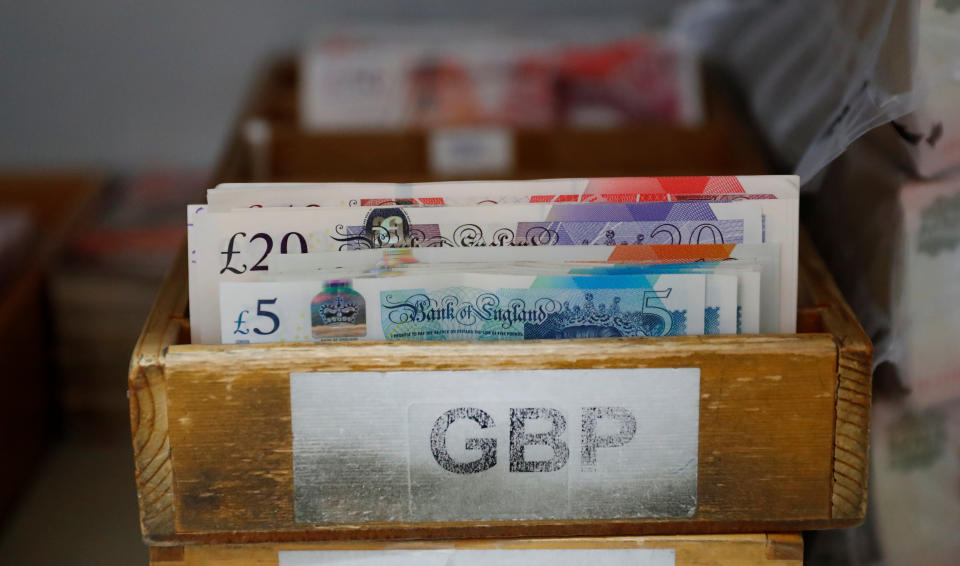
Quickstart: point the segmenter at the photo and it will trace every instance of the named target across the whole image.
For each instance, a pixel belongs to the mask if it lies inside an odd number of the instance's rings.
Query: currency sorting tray
[[[182,255],[172,268],[133,353],[129,379],[132,428],[143,535],[151,544],[285,542],[331,539],[450,538],[594,536],[791,531],[852,526],[862,520],[865,512],[872,347],[805,234],[800,245],[800,303],[797,335],[719,336],[472,343],[349,343],[222,346],[191,345],[187,298],[187,262]],[[293,372],[392,372],[437,376],[442,371],[493,370],[493,376],[521,370],[576,370],[589,380],[591,371],[606,368],[699,368],[697,439],[694,487],[696,506],[686,516],[620,517],[613,510],[603,519],[555,518],[547,520],[307,521],[295,510],[291,385]],[[367,507],[376,515],[377,501]]]
[[[691,127],[649,123],[620,126],[608,129],[567,127],[510,130],[512,152],[509,169],[469,175],[478,178],[507,178],[514,179],[628,176],[709,175],[767,174],[769,158],[733,91],[723,77],[708,69],[704,75],[704,121]],[[430,149],[431,131],[422,129],[313,132],[300,128],[298,116],[298,68],[293,60],[281,59],[266,67],[255,83],[248,101],[238,120],[220,167],[219,182],[283,181],[409,182],[447,179],[431,167]]]
[[[799,534],[752,534],[748,535],[719,535],[591,538],[402,542],[336,541],[307,544],[300,543],[241,545],[202,545],[151,548],[151,566],[246,566],[253,564],[264,566],[278,566],[280,553],[286,553],[292,560],[298,555],[317,556],[318,551],[331,554],[344,551],[362,552],[366,557],[381,556],[391,564],[432,563],[449,563],[442,560],[427,562],[423,559],[432,553],[459,556],[466,552],[474,561],[468,562],[475,565],[485,553],[497,552],[497,564],[521,564],[510,554],[523,552],[523,564],[529,564],[528,559],[539,558],[550,564],[580,564],[619,555],[618,564],[674,564],[678,566],[742,566],[747,564],[773,566],[801,566],[803,556],[803,541]],[[662,560],[664,551],[672,553],[676,560]],[[565,555],[559,552],[571,550],[578,552]],[[400,559],[407,551],[414,556]]]

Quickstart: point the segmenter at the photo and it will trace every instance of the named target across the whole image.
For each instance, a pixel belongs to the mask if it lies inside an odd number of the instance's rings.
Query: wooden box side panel
[[[289,376],[291,372],[322,371],[371,371],[679,367],[701,367],[701,389],[698,510],[692,522],[710,531],[778,516],[781,531],[793,522],[830,520],[836,351],[832,338],[823,334],[791,337],[686,337],[653,341],[633,340],[483,344],[405,344],[355,343],[347,345],[225,347],[174,346],[166,356],[168,422],[174,474],[174,501],[177,534],[284,531],[312,533],[306,538],[357,537],[539,536],[561,534],[639,534],[664,531],[663,521],[611,521],[605,526],[593,521],[491,523],[483,526],[449,523],[326,525],[295,523],[294,518]],[[643,525],[660,523],[652,532]]]
[[[676,552],[676,566],[798,566],[802,565],[803,543],[800,534],[745,535],[586,538],[515,540],[470,540],[434,542],[337,542],[306,544],[204,545],[181,547],[155,547],[151,552],[151,566],[279,566],[278,553],[282,551],[327,550],[378,550],[383,551],[445,549],[613,549],[643,548],[648,549],[672,549]]]
[[[136,478],[142,531],[145,536],[164,536],[174,533],[173,469],[170,457],[170,440],[168,432],[168,413],[164,358],[168,346],[178,342],[185,327],[185,314],[188,295],[186,285],[187,278],[186,247],[179,254],[160,291],[132,355],[128,380],[131,424]]]
[[[872,344],[834,282],[832,277],[816,250],[807,232],[801,231],[800,283],[814,304],[818,306],[823,327],[835,337],[838,346],[834,460],[832,504],[832,518],[862,521],[866,515],[869,463],[869,427],[872,380]]]

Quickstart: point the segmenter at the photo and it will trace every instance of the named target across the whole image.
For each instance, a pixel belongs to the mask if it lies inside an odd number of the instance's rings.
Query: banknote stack
[[[606,127],[642,122],[694,125],[703,115],[697,54],[678,40],[644,34],[620,21],[591,26],[579,21],[572,25],[557,25],[533,34],[530,29],[490,29],[476,26],[376,27],[339,29],[322,35],[303,52],[301,63],[300,117],[305,130],[380,129],[490,125],[533,128],[563,125]]]
[[[612,178],[395,184],[383,183],[222,184],[207,191],[207,204],[188,206],[188,248],[192,342],[229,344],[363,340],[410,341],[446,340],[475,341],[722,334],[793,333],[796,326],[798,213],[798,180],[791,176]]]

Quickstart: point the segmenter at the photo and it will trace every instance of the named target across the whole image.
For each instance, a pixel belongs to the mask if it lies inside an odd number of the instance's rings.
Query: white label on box
[[[446,176],[481,174],[500,174],[509,173],[513,166],[513,139],[510,131],[503,128],[449,128],[433,130],[428,137],[428,156],[430,169],[435,175]]]
[[[675,566],[675,551],[671,549],[608,549],[465,549],[443,548],[445,549],[376,550],[279,551],[279,566],[329,566],[338,565],[361,566],[545,566],[580,566],[587,564],[594,566]]]
[[[508,371],[352,372],[291,373],[291,398],[296,522],[308,523],[354,523],[372,521],[400,522],[691,517],[696,510],[697,496],[699,402],[699,368]]]

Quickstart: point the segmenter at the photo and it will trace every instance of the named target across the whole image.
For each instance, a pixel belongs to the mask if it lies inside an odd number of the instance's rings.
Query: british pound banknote
[[[795,176],[753,176],[644,177],[547,179],[520,181],[470,181],[411,183],[225,183],[207,191],[207,203],[210,211],[223,212],[238,208],[259,207],[342,207],[399,205],[404,206],[466,206],[494,204],[605,202],[660,202],[694,200],[787,199],[797,199],[798,183]]]
[[[725,243],[723,230],[730,230],[735,243],[761,243],[763,239],[763,213],[756,203],[781,201],[744,201],[740,202],[608,203],[499,205],[487,207],[406,207],[250,209],[211,214],[204,206],[188,206],[188,237],[192,325],[193,336],[201,343],[215,343],[219,334],[216,297],[218,281],[254,280],[269,271],[272,258],[283,254],[325,251],[347,251],[370,248],[420,246],[423,241],[438,246],[472,246],[513,247],[528,245],[582,245],[582,240],[560,239],[556,229],[565,223],[593,222],[615,227],[631,223],[647,223],[646,229],[663,234],[673,225],[700,222],[689,233],[697,238],[694,243]],[[518,235],[522,221],[550,222],[554,231],[538,230],[533,242],[525,232]]]
[[[401,276],[284,282],[220,283],[222,343],[322,341],[359,339],[372,340],[506,340],[639,336],[675,336],[704,334],[706,278],[703,274],[675,274],[604,276],[528,276],[459,272]]]
[[[380,269],[383,250],[410,249],[420,263],[466,263],[459,269],[506,276],[518,275],[516,262],[553,263],[553,275],[588,275],[557,266],[571,261],[666,264],[658,274],[700,274],[713,281],[735,281],[734,308],[715,320],[704,315],[704,332],[794,332],[796,312],[797,179],[790,176],[740,177],[670,177],[426,183],[335,183],[227,184],[208,191],[209,204],[188,206],[188,230],[192,340],[196,343],[216,343],[221,340],[220,283],[270,282],[282,273],[304,273],[305,278],[333,277],[337,271],[359,275]],[[689,264],[724,261],[724,269],[705,264],[694,270]],[[722,286],[704,284],[705,295]],[[595,265],[588,274],[602,275]],[[620,270],[620,275],[641,273]]]
[[[309,45],[301,55],[300,108],[301,126],[313,130],[434,128],[440,127],[490,125],[509,127],[535,127],[571,125],[598,127],[648,122],[695,125],[703,114],[697,52],[676,39],[623,30],[623,20],[591,25],[579,20],[546,35],[529,29],[529,25],[486,27],[455,25],[407,26],[400,30],[368,27],[332,30]]]
[[[781,294],[779,262],[779,248],[765,244],[723,244],[719,245],[655,245],[540,247],[518,247],[505,250],[487,247],[393,249],[389,250],[368,249],[346,254],[335,252],[281,255],[274,261],[278,271],[294,277],[316,277],[315,272],[335,268],[356,272],[421,264],[428,265],[459,263],[469,266],[484,264],[504,265],[509,262],[540,262],[566,265],[569,271],[578,266],[594,269],[598,266],[634,265],[650,267],[659,264],[666,264],[666,269],[677,270],[681,264],[700,265],[706,262],[718,262],[721,269],[737,262],[755,262],[757,269],[737,269],[739,284],[737,333],[753,334],[790,332],[790,327],[781,327],[779,319]]]
[[[648,276],[665,274],[700,273],[706,275],[704,318],[704,334],[731,334],[742,333],[742,306],[747,309],[748,332],[756,333],[755,320],[759,311],[759,264],[736,260],[729,262],[701,262],[681,264],[617,264],[529,261],[485,263],[479,262],[448,262],[428,263],[400,260],[401,256],[412,260],[412,254],[389,254],[391,259],[383,266],[365,273],[362,277],[427,277],[447,273],[466,273],[508,276],[564,277],[575,276],[588,285],[590,281],[584,277],[599,276],[598,282],[613,276],[621,277]],[[270,281],[298,281],[355,277],[349,270],[290,271],[266,277]],[[740,292],[754,294],[747,298],[741,297]],[[748,280],[748,274],[756,275],[757,279]],[[740,286],[740,279],[744,279],[744,286]]]

